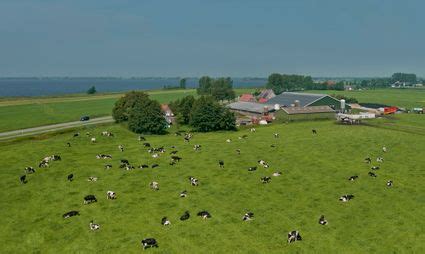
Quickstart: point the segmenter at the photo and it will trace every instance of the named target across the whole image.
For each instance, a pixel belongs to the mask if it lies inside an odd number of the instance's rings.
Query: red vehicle
[[[391,114],[393,114],[397,112],[398,108],[396,107],[385,107],[384,110],[384,115]]]

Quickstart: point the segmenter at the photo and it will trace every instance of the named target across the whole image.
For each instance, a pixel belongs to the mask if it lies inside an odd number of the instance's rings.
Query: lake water
[[[81,93],[85,93],[91,86],[95,86],[98,92],[120,92],[134,90],[143,90],[160,89],[166,86],[179,86],[179,78],[152,78],[134,79],[104,78],[46,78],[11,78],[9,79],[0,79],[0,97],[25,96],[36,96],[57,95]],[[266,79],[251,79],[233,78],[233,85],[235,88],[244,87],[262,87],[266,83]],[[186,81],[187,88],[194,88],[198,86],[198,79],[191,78]]]

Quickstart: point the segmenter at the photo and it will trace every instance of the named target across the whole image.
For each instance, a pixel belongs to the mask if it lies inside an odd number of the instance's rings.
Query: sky
[[[318,77],[366,77],[389,76],[395,72],[415,73],[425,78],[425,0],[360,0],[352,1],[330,0],[209,0],[169,0],[0,0],[0,77],[35,76],[105,76],[128,77],[136,76],[187,77],[198,77],[204,75],[242,77],[265,77],[274,72],[292,74],[303,74]]]

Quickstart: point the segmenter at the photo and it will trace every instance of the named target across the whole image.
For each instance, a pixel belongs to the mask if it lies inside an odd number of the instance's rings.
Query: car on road
[[[80,119],[80,121],[87,121],[91,118],[88,116],[82,116]]]

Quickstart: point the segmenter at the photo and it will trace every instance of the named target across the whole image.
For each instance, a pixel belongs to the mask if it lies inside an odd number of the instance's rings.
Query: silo
[[[345,101],[346,100],[342,99],[340,101],[341,106],[340,104],[341,109],[340,109],[343,113],[345,110]]]

